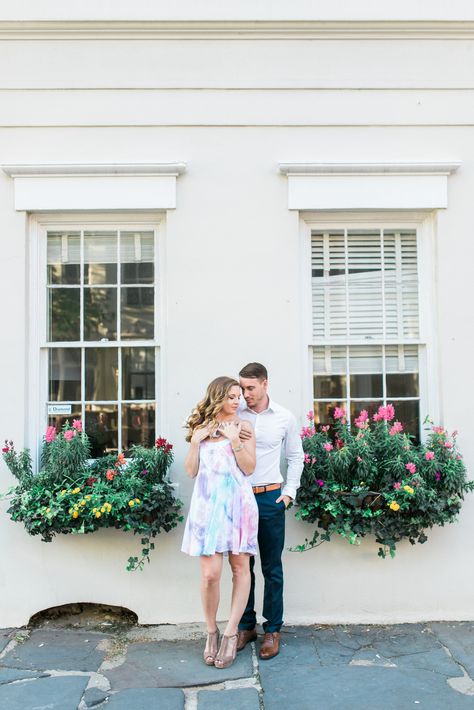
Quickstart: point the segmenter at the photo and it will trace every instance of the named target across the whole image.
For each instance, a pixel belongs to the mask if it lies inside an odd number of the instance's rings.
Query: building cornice
[[[119,176],[155,176],[160,175],[176,177],[185,172],[187,164],[180,162],[175,163],[131,164],[37,164],[3,165],[1,169],[10,177],[85,177],[92,176],[96,177]]]
[[[456,162],[448,163],[279,163],[279,171],[286,176],[307,175],[379,175],[389,174],[394,175],[450,175],[459,168],[460,163]]]
[[[474,39],[474,21],[323,21],[302,21],[0,21],[0,40],[52,40],[77,39],[81,40],[152,39],[268,39],[413,39]]]

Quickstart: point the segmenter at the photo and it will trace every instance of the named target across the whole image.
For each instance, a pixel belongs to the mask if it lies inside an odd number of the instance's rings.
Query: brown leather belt
[[[252,487],[254,494],[258,494],[273,490],[280,489],[281,487],[281,483],[277,483],[273,484],[260,486],[254,486]]]

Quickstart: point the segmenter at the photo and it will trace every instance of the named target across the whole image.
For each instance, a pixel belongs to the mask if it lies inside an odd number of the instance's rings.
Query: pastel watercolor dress
[[[192,496],[181,551],[192,556],[211,555],[217,552],[247,553],[255,556],[257,549],[258,509],[249,478],[238,468],[229,439],[208,440],[200,443],[199,467]]]

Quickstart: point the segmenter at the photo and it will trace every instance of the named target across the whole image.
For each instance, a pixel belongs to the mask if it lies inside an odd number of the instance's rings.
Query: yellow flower
[[[135,501],[137,504],[140,504],[141,500],[140,502],[140,499],[136,498]]]
[[[66,494],[66,489],[64,489],[62,490],[60,495],[63,496]]]
[[[86,500],[90,500],[91,499],[91,495],[86,495],[85,498]]]
[[[104,507],[106,508],[107,512],[110,512],[111,508],[112,507],[110,503],[106,502],[105,504],[104,502]]]
[[[68,512],[69,512],[69,513],[71,516],[73,512],[73,508],[70,508]]]
[[[403,489],[407,492],[407,493],[412,494],[414,493],[414,489],[411,487],[407,485],[405,485]]]
[[[106,507],[104,506],[102,506],[101,509],[101,513],[104,513],[106,511]]]
[[[101,517],[101,513],[102,512],[98,511],[95,513],[96,517],[96,518],[100,518]]]
[[[72,492],[72,494],[76,494],[80,492],[81,488],[80,487],[76,487]]]
[[[135,501],[134,500],[130,500],[128,504],[131,508],[132,507],[135,505]]]
[[[76,510],[74,510],[72,514],[73,519],[74,518],[77,518],[79,516],[79,512]]]
[[[83,506],[87,505],[86,504],[86,500],[84,499],[83,499],[80,501],[80,505]]]
[[[50,513],[50,508],[48,508],[50,507],[46,508],[45,513]]]
[[[400,507],[400,506],[396,501],[392,501],[389,505],[390,509],[395,510],[393,511],[398,511]]]

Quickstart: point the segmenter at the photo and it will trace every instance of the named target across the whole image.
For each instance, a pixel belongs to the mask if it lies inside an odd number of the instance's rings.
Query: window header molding
[[[279,168],[280,173],[288,177],[288,208],[300,210],[332,210],[415,209],[421,210],[446,208],[448,203],[447,178],[459,168],[460,162],[442,163],[420,163],[280,163]]]
[[[185,172],[186,166],[184,162],[175,163],[131,164],[52,164],[6,165],[2,166],[4,173],[14,180],[14,192],[15,210],[20,211],[111,210],[172,209],[176,207],[176,178]]]

